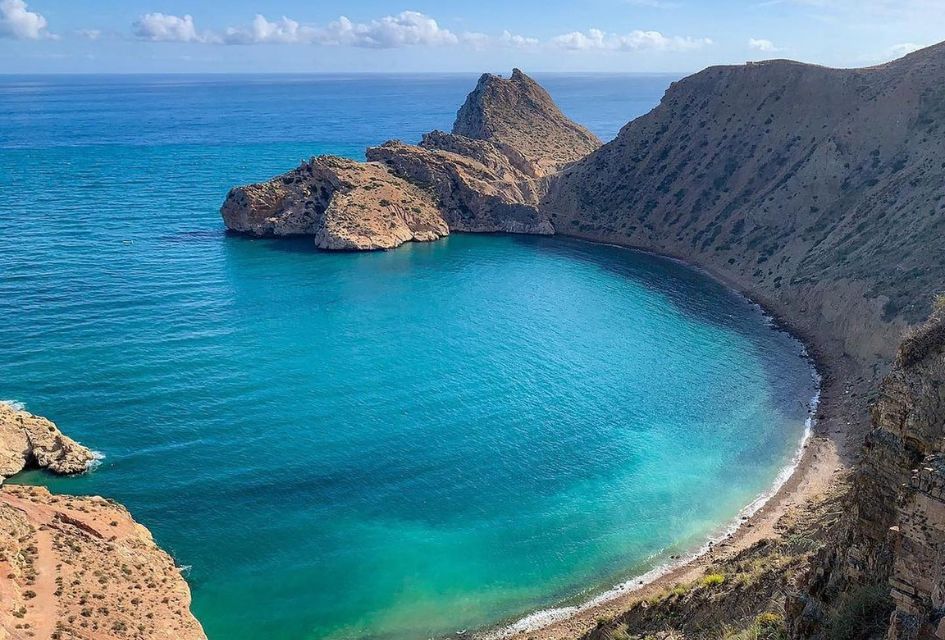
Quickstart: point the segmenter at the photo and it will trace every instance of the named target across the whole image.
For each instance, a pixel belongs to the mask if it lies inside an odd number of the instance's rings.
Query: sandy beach
[[[843,479],[853,463],[867,420],[863,398],[870,385],[853,361],[829,355],[821,348],[819,338],[801,331],[768,300],[761,301],[738,283],[713,270],[690,264],[678,256],[662,255],[701,271],[761,305],[781,330],[787,331],[803,343],[821,379],[820,393],[809,436],[803,444],[792,473],[764,502],[754,513],[737,521],[735,529],[718,541],[707,544],[701,551],[678,559],[651,572],[655,577],[642,576],[636,584],[625,583],[582,604],[538,611],[512,624],[481,632],[476,636],[485,639],[527,638],[531,640],[560,640],[579,637],[594,628],[599,619],[612,617],[630,608],[634,603],[648,599],[672,586],[697,580],[709,566],[732,557],[762,540],[780,537],[780,523],[784,517],[814,510],[822,497],[839,481]],[[634,247],[623,247],[629,250],[653,253]]]

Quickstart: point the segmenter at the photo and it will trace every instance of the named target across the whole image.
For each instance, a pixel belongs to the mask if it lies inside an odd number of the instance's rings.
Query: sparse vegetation
[[[843,594],[830,614],[827,628],[829,640],[862,640],[878,635],[884,635],[893,605],[889,592],[889,587],[883,584],[856,587]]]
[[[721,585],[725,582],[725,575],[718,573],[709,573],[702,577],[700,584],[704,587],[712,588]]]

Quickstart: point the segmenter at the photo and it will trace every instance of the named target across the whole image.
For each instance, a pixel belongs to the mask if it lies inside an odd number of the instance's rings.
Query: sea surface
[[[381,254],[318,253],[307,240],[256,240],[226,235],[217,210],[230,185],[268,178],[317,153],[362,157],[364,147],[393,137],[416,142],[423,131],[448,128],[475,75],[385,76],[244,76],[4,77],[0,87],[0,399],[16,400],[106,456],[96,471],[74,479],[28,473],[16,480],[42,483],[57,491],[108,496],[125,504],[182,566],[193,590],[193,608],[212,640],[351,638],[429,638],[506,623],[545,607],[580,601],[702,544],[772,484],[796,451],[816,388],[800,344],[772,326],[756,306],[681,264],[635,252],[558,238],[458,235]],[[656,104],[673,76],[538,75],[566,112],[605,138]]]

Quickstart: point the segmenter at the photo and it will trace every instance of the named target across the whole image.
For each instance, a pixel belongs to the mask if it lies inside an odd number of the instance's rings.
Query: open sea
[[[330,153],[361,158],[365,147],[392,138],[416,142],[424,131],[450,128],[456,110],[477,81],[474,75],[150,76],[0,77],[0,399],[18,401],[106,457],[95,471],[72,479],[31,472],[16,479],[62,492],[103,495],[123,502],[182,566],[193,591],[193,609],[212,640],[405,639],[437,637],[508,623],[537,610],[586,599],[706,542],[771,486],[797,450],[816,386],[799,342],[773,328],[757,307],[684,265],[639,253],[560,238],[462,235],[383,253],[321,254],[306,240],[256,240],[226,235],[217,209],[230,186],[270,178],[312,155]],[[567,114],[609,140],[627,121],[653,108],[674,76],[536,75]]]

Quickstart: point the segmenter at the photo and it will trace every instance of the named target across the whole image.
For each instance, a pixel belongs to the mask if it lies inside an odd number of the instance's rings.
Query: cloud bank
[[[250,25],[225,28],[222,32],[199,31],[190,15],[178,16],[159,13],[146,14],[132,24],[134,37],[147,41],[239,45],[276,44],[309,44],[377,49],[390,49],[414,46],[445,46],[464,45],[477,49],[500,47],[524,49],[537,48],[545,45],[566,50],[596,50],[630,51],[643,50],[668,51],[690,51],[713,43],[709,38],[667,36],[657,31],[636,30],[624,35],[609,34],[597,29],[567,33],[543,42],[536,38],[504,31],[496,36],[472,32],[456,33],[442,26],[433,18],[417,11],[404,11],[398,14],[364,22],[355,22],[344,16],[323,26],[305,25],[286,16],[272,21],[258,13]]]

